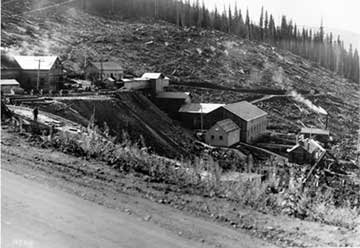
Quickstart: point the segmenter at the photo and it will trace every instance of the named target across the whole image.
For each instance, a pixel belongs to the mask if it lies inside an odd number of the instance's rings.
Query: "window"
[[[219,139],[222,140],[223,140],[223,136],[219,136]]]
[[[214,139],[214,135],[211,135],[211,139],[213,140]]]

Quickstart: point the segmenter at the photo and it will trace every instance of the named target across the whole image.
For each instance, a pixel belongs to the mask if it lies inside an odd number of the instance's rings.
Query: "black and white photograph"
[[[355,0],[35,0],[1,0],[1,98],[0,171],[1,231],[0,248],[210,248],[307,247],[325,248],[342,247],[360,247],[360,2]]]

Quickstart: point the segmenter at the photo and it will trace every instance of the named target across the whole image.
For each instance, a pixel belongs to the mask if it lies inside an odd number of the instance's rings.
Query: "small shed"
[[[16,80],[14,79],[2,79],[0,80],[1,92],[3,94],[11,94],[22,93],[25,91],[20,87],[20,83]]]
[[[242,101],[223,106],[209,113],[207,117],[212,125],[218,121],[226,119],[230,119],[236,123],[240,127],[241,131],[240,138],[241,141],[249,143],[253,142],[261,136],[266,131],[267,121],[267,113],[256,106],[246,101]]]
[[[180,119],[183,125],[188,128],[195,129],[202,129],[200,128],[207,129],[211,127],[211,126],[208,120],[207,115],[209,113],[220,107],[225,106],[225,104],[207,103],[189,103],[184,105],[179,109]]]
[[[318,128],[311,128],[305,127],[307,128],[301,128],[300,133],[301,136],[302,134],[304,138],[312,138],[319,141],[324,143],[328,142],[330,138],[330,134],[329,130],[322,129]]]
[[[210,145],[215,146],[229,147],[239,142],[240,140],[240,129],[238,125],[230,119],[224,119],[226,120],[219,121],[212,127],[206,132],[205,139],[206,143]]]
[[[326,152],[326,150],[316,141],[312,139],[308,138],[307,139],[303,139],[299,140],[297,144],[293,147],[292,148],[287,150],[288,154],[288,160],[290,163],[303,164],[313,164],[317,161],[323,157]]]

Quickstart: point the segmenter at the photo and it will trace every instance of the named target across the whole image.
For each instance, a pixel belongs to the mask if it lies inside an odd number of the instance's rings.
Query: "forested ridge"
[[[80,6],[85,10],[98,13],[104,15],[112,15],[121,16],[125,18],[151,18],[164,20],[182,27],[188,27],[195,26],[199,28],[209,29],[213,29],[237,35],[242,38],[270,43],[274,46],[287,50],[318,63],[324,67],[355,82],[359,82],[359,57],[358,50],[352,48],[351,44],[347,50],[341,37],[334,37],[332,33],[326,33],[325,29],[322,23],[316,32],[311,29],[303,28],[298,28],[298,25],[284,15],[281,19],[281,23],[276,23],[272,14],[262,8],[259,21],[251,18],[248,10],[242,10],[235,5],[234,7],[228,6],[219,11],[216,7],[214,11],[210,11],[205,5],[199,1],[192,2],[189,0],[113,0],[80,0]]]

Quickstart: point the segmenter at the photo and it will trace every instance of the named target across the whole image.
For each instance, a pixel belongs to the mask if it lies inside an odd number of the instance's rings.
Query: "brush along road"
[[[92,170],[94,166],[100,167],[98,163],[89,162],[58,152],[48,149],[40,149],[30,146],[2,129],[1,163],[2,218],[1,247],[35,247],[39,248],[52,247],[186,247],[241,247],[260,247],[269,246],[266,242],[254,237],[208,221],[184,214],[177,210],[137,197],[131,197],[126,194],[105,192],[110,188],[99,182],[100,170],[96,175]],[[80,166],[75,171],[74,166]],[[113,174],[107,177],[112,178]]]

